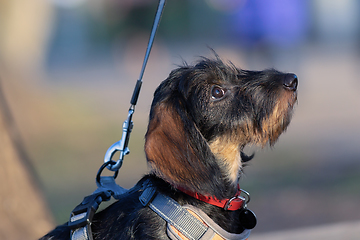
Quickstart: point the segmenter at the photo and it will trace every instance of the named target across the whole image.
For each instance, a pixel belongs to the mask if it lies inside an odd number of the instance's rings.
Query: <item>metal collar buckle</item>
[[[230,199],[229,200],[226,204],[224,208],[226,210],[227,210],[233,206],[234,203],[243,205],[240,207],[242,208],[246,208],[247,205],[250,201],[250,194],[246,191],[242,189],[239,190],[241,191],[239,195],[235,196]],[[241,193],[244,193],[246,197],[241,196]],[[233,201],[233,204],[232,203]]]

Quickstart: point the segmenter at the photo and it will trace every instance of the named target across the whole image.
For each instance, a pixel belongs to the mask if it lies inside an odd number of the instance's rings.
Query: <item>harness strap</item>
[[[246,229],[241,233],[239,234],[230,233],[226,231],[213,221],[208,215],[198,208],[194,206],[190,205],[184,205],[183,208],[190,212],[192,214],[201,221],[212,230],[212,235],[208,234],[206,239],[204,235],[204,239],[220,240],[243,240],[248,238],[252,230]],[[178,238],[183,240],[186,238]],[[180,237],[182,237],[181,234]]]
[[[112,195],[116,199],[122,198],[142,188],[144,182],[140,182],[132,188],[128,190],[116,184],[114,177],[110,176],[102,176],[97,183],[98,187],[91,195],[85,197],[81,203],[77,206],[74,209],[71,213],[70,219],[68,225],[71,230],[71,240],[93,240],[91,228],[92,221],[95,214],[100,205],[104,201],[109,201]]]
[[[92,233],[90,225],[86,225],[85,227],[79,228],[73,231],[72,230],[71,236],[71,240],[93,240]]]
[[[157,193],[155,187],[150,186],[145,189],[143,193],[139,199],[144,206],[148,206],[168,223],[175,227],[177,229],[189,239],[192,240],[199,240],[203,236],[207,229],[207,227],[203,224],[191,214],[187,211],[182,208],[177,202],[170,198],[160,193]]]
[[[109,200],[111,196],[111,192],[101,191],[85,197],[83,201],[72,211],[68,225],[71,230],[71,240],[85,240],[87,239],[92,240],[92,234],[90,225],[91,225],[93,217],[101,202]]]
[[[187,206],[183,207],[176,202],[176,201],[169,197],[157,192],[155,187],[149,185],[143,192],[139,199],[142,204],[150,208],[167,222],[167,233],[170,238],[174,240],[184,240],[182,239],[197,240],[223,239],[226,240],[246,240],[250,234],[250,230],[246,229],[240,234],[235,234],[229,233],[216,224],[213,220],[200,210],[192,206]]]

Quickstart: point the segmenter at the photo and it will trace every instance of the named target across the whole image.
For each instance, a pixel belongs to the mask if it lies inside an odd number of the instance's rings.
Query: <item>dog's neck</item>
[[[243,148],[238,144],[234,141],[224,138],[219,137],[211,142],[209,146],[212,152],[218,160],[219,164],[222,168],[225,168],[226,176],[233,186],[237,186],[242,166],[241,152]]]

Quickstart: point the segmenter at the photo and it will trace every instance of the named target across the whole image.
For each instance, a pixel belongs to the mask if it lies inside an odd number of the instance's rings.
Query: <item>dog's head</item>
[[[220,199],[233,195],[236,189],[243,162],[250,159],[242,151],[246,144],[256,144],[264,146],[268,143],[272,146],[279,136],[287,127],[290,122],[293,107],[297,97],[297,77],[293,74],[286,74],[272,69],[263,71],[248,71],[239,69],[231,64],[225,64],[218,57],[213,60],[204,58],[194,66],[184,66],[172,71],[167,79],[163,81],[154,93],[145,145],[146,156],[152,172],[176,187],[180,187],[206,195],[213,195]]]

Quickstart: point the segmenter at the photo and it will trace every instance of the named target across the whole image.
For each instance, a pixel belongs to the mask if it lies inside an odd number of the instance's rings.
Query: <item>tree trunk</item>
[[[52,11],[51,2],[44,0],[33,0],[29,1],[15,0],[0,0],[0,106],[0,239],[12,240],[37,239],[53,228],[54,223],[42,194],[38,179],[24,148],[5,97],[5,91],[1,91],[1,87],[7,87],[7,93],[12,103],[20,99],[22,95],[14,95],[12,85],[14,78],[4,77],[7,70],[23,79],[29,85],[34,84],[33,79],[42,79],[37,77],[43,66],[46,47],[52,20]],[[35,107],[25,103],[22,107]],[[26,108],[21,110],[23,113]]]
[[[0,84],[0,177],[0,239],[12,240],[37,239],[43,235],[53,227],[53,221],[49,213],[48,209],[36,180],[32,171],[31,165],[27,158],[17,134],[16,129],[3,92],[1,90],[1,81]]]

